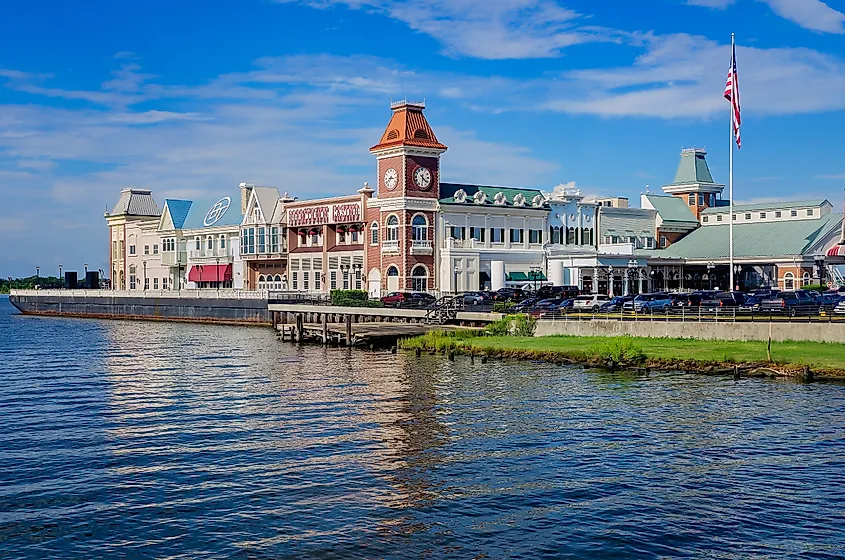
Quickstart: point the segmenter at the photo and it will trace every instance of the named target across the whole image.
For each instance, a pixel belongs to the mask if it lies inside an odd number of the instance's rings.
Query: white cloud
[[[845,33],[845,14],[833,9],[820,0],[760,0],[769,5],[776,14],[797,24],[804,28],[819,32],[840,34]]]
[[[817,175],[814,177],[818,179],[837,180],[845,180],[845,173],[840,174]]]
[[[581,43],[609,39],[617,32],[597,27],[584,25],[586,17],[551,0],[276,0],[280,2],[298,2],[319,8],[342,5],[352,9],[362,9],[382,14],[405,23],[413,30],[429,35],[440,43],[448,55],[469,56],[486,59],[509,59],[558,57],[564,48]]]

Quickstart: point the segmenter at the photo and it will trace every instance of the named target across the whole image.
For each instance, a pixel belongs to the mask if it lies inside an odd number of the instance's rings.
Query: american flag
[[[732,44],[732,54],[731,65],[729,70],[726,84],[724,94],[725,99],[731,103],[733,119],[732,119],[735,138],[738,148],[741,148],[741,139],[740,135],[741,117],[740,101],[736,60],[736,55],[735,44]]]

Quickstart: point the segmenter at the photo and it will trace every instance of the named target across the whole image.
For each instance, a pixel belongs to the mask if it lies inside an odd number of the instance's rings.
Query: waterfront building
[[[159,286],[165,282],[168,277],[168,269],[161,265],[159,256],[160,244],[156,230],[161,212],[149,189],[128,188],[122,190],[120,198],[112,210],[104,214],[109,230],[109,257],[112,290],[137,290],[150,289],[154,285]]]
[[[240,227],[240,252],[244,265],[244,290],[288,290],[287,265],[288,242],[285,222],[286,210],[285,206],[296,200],[288,195],[280,196],[277,188],[271,187],[256,186],[249,183],[240,184],[243,220]]]

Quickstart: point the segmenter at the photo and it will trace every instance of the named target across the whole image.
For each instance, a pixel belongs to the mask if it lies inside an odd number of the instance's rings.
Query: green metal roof
[[[518,271],[514,272],[508,273],[506,277],[506,281],[517,282],[523,282],[534,281],[535,279],[531,273],[527,273]],[[536,281],[546,281],[547,279],[544,273],[538,272],[536,275]]]
[[[738,258],[793,256],[807,255],[813,247],[823,239],[840,230],[843,218],[843,214],[828,214],[819,219],[805,220],[789,220],[776,222],[734,223],[734,256]],[[729,257],[729,224],[700,227],[663,251],[667,258],[701,259],[720,259]]]
[[[809,200],[787,201],[749,204],[738,204],[734,205],[734,212],[739,213],[751,211],[758,211],[818,207],[826,203],[831,204],[827,199],[819,199],[815,200]],[[730,211],[729,206],[720,206],[713,208],[706,208],[702,214],[726,213]]]
[[[486,201],[478,206],[495,206],[494,201],[495,197],[498,193],[502,193],[505,197],[505,202],[504,206],[514,206],[513,201],[516,195],[521,194],[525,199],[525,208],[535,208],[532,203],[535,196],[539,195],[542,197],[541,191],[536,189],[527,189],[504,187],[446,183],[440,183],[440,197],[439,202],[449,204],[476,204],[473,199],[474,195],[478,192],[483,192],[486,196]],[[462,203],[456,202],[454,197],[459,190],[463,190],[467,196],[466,201]],[[548,206],[543,196],[543,209],[547,209]]]
[[[674,180],[669,186],[691,184],[715,184],[705,158],[706,153],[704,150],[692,149],[686,149],[681,152],[681,159]]]
[[[698,222],[683,199],[673,196],[646,195],[646,198],[649,202],[657,211],[664,222],[683,223],[687,223],[694,226],[698,224]]]

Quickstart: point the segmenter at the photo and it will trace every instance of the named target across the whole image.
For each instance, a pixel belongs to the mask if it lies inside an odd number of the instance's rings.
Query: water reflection
[[[722,558],[842,556],[844,485],[839,479],[845,447],[845,387],[819,384],[806,385],[661,374],[600,373],[543,364],[478,363],[282,344],[266,329],[174,324],[33,319],[0,315],[0,329],[14,330],[16,338],[0,337],[0,543],[9,557],[411,558],[422,557],[552,558],[713,556]]]

